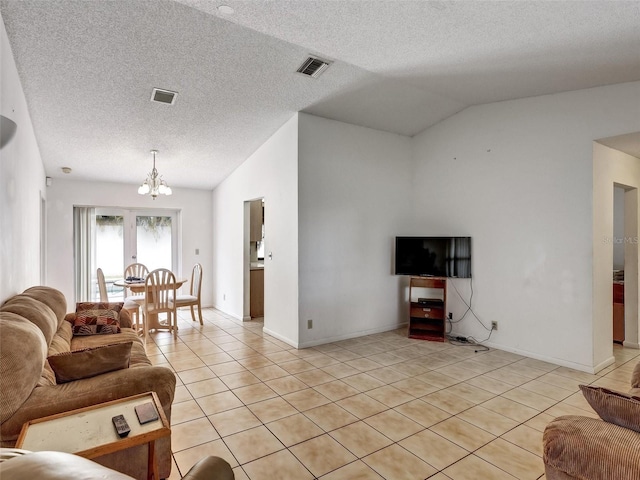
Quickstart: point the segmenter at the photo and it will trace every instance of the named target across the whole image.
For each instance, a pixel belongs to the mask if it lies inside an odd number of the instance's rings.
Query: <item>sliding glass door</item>
[[[177,241],[178,235],[178,212],[171,210],[141,210],[102,208],[95,208],[95,225],[93,234],[85,235],[89,244],[84,247],[90,254],[84,255],[92,261],[84,261],[81,267],[76,266],[77,282],[82,285],[89,281],[91,285],[89,299],[83,290],[79,290],[78,301],[89,300],[97,300],[99,296],[96,277],[97,268],[101,268],[104,273],[110,300],[117,300],[123,297],[122,289],[114,286],[112,282],[123,277],[124,270],[130,263],[143,263],[150,271],[159,268],[168,268],[177,273],[178,269]],[[76,254],[76,262],[80,256]]]

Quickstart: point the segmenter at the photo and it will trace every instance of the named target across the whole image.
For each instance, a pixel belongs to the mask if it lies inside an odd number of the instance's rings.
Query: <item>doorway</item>
[[[244,262],[244,304],[243,321],[262,319],[264,315],[264,265],[265,237],[265,205],[264,198],[258,198],[244,202],[244,231],[243,240]]]
[[[614,187],[613,244],[613,338],[614,342],[639,349],[638,312],[638,188],[615,183]]]

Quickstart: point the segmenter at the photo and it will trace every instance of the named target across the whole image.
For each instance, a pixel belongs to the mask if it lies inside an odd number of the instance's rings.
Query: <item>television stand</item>
[[[446,325],[446,295],[447,279],[440,277],[410,277],[409,294],[410,310],[408,336],[412,338],[443,342],[445,339]]]

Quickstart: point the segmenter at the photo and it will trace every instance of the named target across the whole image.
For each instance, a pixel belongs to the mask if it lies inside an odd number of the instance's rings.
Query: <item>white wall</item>
[[[214,306],[239,320],[244,316],[244,297],[243,293],[246,275],[244,261],[245,248],[244,233],[245,201],[261,198],[265,198],[265,253],[273,252],[272,260],[265,258],[264,277],[264,330],[294,346],[298,345],[298,203],[298,114],[289,120],[264,144],[213,191],[213,216]]]
[[[73,206],[91,206],[133,208],[172,209],[181,211],[182,236],[179,242],[179,251],[182,261],[178,274],[190,279],[192,266],[200,262],[203,268],[202,301],[203,307],[213,305],[212,214],[211,191],[205,190],[173,188],[173,195],[152,200],[151,196],[141,196],[137,194],[137,185],[100,182],[83,182],[65,179],[53,179],[52,186],[48,188],[48,231],[47,254],[48,262],[47,283],[62,291],[71,306],[75,301],[74,280]],[[199,249],[199,255],[195,254],[195,249]]]
[[[614,187],[614,215],[613,219],[614,225],[613,238],[614,236],[613,251],[613,269],[620,270],[624,269],[624,243],[619,241],[620,240],[624,239],[624,199],[625,193],[623,187]]]
[[[300,113],[299,128],[299,299],[300,344],[307,346],[395,328],[408,320],[402,287],[404,278],[393,275],[393,248],[395,236],[406,232],[410,215],[411,161],[410,138]],[[313,329],[307,329],[307,319],[313,319]]]
[[[40,284],[40,241],[41,237],[40,220],[40,198],[46,198],[45,187],[45,174],[27,105],[7,36],[3,20],[0,15],[0,114],[14,121],[18,126],[14,137],[0,152],[0,303],[8,297],[34,285]]]
[[[486,325],[498,320],[500,329],[491,336],[490,345],[583,370],[590,371],[609,361],[612,347],[608,343],[608,352],[594,350],[593,305],[593,140],[640,130],[640,112],[636,101],[640,96],[640,82],[631,83],[497,103],[469,108],[445,120],[414,138],[414,211],[416,227],[424,234],[467,234],[473,236],[473,308]],[[469,316],[454,327],[454,332],[484,340],[488,332]],[[448,297],[455,312],[464,311],[451,288]],[[455,280],[468,300],[468,281]]]
[[[611,353],[612,331],[612,299],[611,268],[613,260],[614,210],[614,184],[625,185],[625,230],[620,238],[630,239],[624,246],[625,250],[625,345],[638,347],[638,287],[638,225],[640,221],[638,214],[640,210],[638,191],[640,187],[640,159],[594,142],[593,147],[593,177],[594,201],[593,252],[594,262],[593,281],[594,356],[597,363]]]

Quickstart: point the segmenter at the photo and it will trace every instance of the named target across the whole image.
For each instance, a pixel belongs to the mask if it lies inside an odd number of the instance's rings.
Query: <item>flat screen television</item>
[[[430,276],[460,278],[471,278],[471,237],[396,237],[395,252],[395,275]]]

